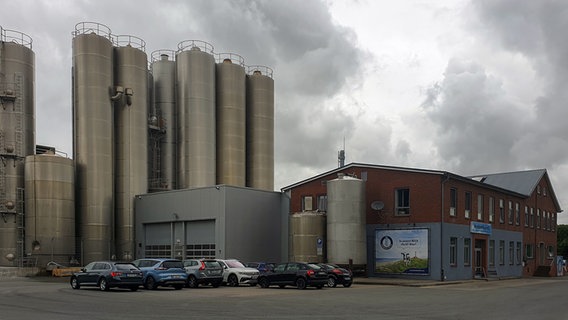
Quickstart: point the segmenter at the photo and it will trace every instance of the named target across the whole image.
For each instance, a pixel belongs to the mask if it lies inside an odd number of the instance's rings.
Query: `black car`
[[[275,263],[267,262],[248,262],[243,264],[247,267],[254,268],[256,268],[261,274],[272,270],[273,270],[276,264]]]
[[[339,283],[345,287],[350,287],[353,282],[352,272],[346,269],[333,264],[328,264],[320,263],[319,266],[327,272],[328,277],[328,281],[327,283],[328,287],[336,287]]]
[[[98,287],[103,291],[108,291],[111,287],[128,288],[132,291],[138,290],[139,286],[143,284],[143,274],[133,263],[105,261],[96,261],[90,263],[79,271],[71,275],[70,284],[73,289],[80,289],[81,286],[94,286]]]
[[[298,262],[289,262],[276,265],[273,270],[267,272],[259,275],[258,284],[263,288],[267,288],[272,285],[277,285],[281,288],[283,288],[287,285],[295,286],[299,289],[304,289],[309,286],[315,287],[320,290],[327,282],[328,280],[327,272],[315,264],[302,263]]]

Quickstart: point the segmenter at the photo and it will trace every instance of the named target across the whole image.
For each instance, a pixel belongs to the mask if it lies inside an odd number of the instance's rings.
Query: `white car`
[[[235,287],[240,285],[238,284],[248,284],[251,286],[255,286],[259,275],[259,271],[254,268],[245,267],[241,262],[235,259],[217,259],[223,268],[223,282],[230,286]]]

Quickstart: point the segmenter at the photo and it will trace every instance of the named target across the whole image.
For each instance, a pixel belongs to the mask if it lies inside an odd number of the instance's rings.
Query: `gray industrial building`
[[[137,196],[135,201],[136,213],[136,221],[137,257],[160,257],[193,258],[207,257],[216,258],[237,258],[243,261],[286,261],[288,253],[288,224],[289,198],[284,193],[224,185],[155,193]]]

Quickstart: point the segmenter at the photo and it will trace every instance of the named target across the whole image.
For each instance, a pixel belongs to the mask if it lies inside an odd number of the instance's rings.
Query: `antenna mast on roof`
[[[343,147],[342,149],[338,151],[338,167],[343,167],[345,164],[345,137],[343,137]]]

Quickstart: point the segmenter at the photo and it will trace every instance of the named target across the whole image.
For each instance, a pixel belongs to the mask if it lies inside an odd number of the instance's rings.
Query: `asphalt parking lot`
[[[95,288],[71,289],[67,278],[33,277],[0,280],[0,319],[6,320],[47,319],[190,319],[194,318],[221,319],[447,319],[565,319],[567,310],[564,302],[568,278],[536,278],[493,281],[471,281],[455,283],[412,286],[401,284],[371,283],[358,281],[350,288],[331,288],[298,290],[292,287],[262,289],[258,287],[229,287],[174,290],[170,288],[132,292],[128,290],[114,289],[109,292],[103,292]]]

